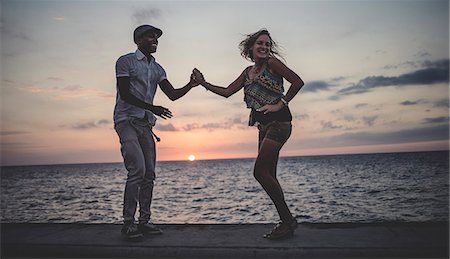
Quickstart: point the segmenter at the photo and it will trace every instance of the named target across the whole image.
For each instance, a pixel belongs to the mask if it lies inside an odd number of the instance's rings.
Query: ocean
[[[283,188],[287,203],[299,222],[322,223],[350,222],[355,223],[394,221],[404,222],[449,221],[449,151],[430,152],[367,154],[289,157],[281,157],[278,164],[278,179]],[[87,164],[1,167],[1,223],[121,223],[122,202],[126,171],[122,163],[104,163],[100,164]],[[209,223],[276,223],[279,219],[273,204],[253,176],[253,166],[255,159],[228,159],[224,160],[184,161],[157,161],[157,175],[152,206],[152,221],[158,224],[167,223]]]

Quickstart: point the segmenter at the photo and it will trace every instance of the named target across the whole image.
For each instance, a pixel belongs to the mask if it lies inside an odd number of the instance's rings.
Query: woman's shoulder
[[[242,72],[241,75],[248,75],[249,72],[253,66],[254,65],[249,65],[251,66],[247,66]]]
[[[277,73],[279,66],[283,64],[280,60],[275,57],[269,57],[267,61],[267,71],[271,74],[277,77],[281,77],[282,76],[278,74],[280,73]]]
[[[278,58],[271,56],[273,57],[269,57],[267,60],[267,63],[269,67],[277,66],[278,65],[283,64]]]

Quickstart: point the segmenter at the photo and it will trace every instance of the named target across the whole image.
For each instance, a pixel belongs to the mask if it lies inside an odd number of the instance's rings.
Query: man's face
[[[137,43],[138,44],[138,48],[142,50],[147,53],[155,53],[157,49],[158,42],[158,38],[156,33],[152,31],[149,31],[147,32],[141,36]]]

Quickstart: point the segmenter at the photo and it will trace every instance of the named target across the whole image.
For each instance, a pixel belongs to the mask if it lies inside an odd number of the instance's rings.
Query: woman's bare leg
[[[265,138],[262,142],[260,146],[259,152],[255,163],[254,174],[255,177],[262,186],[271,199],[274,203],[280,217],[283,222],[288,222],[292,221],[293,217],[285,201],[283,192],[281,187],[276,177],[276,168],[279,156],[279,152],[283,144],[277,142],[269,139]]]

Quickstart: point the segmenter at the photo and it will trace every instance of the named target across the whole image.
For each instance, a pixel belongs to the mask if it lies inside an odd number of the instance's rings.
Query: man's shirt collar
[[[146,58],[146,57],[138,48],[135,53],[136,54],[136,58],[139,60],[142,60]],[[154,60],[154,57],[152,56],[150,56],[150,61]]]

